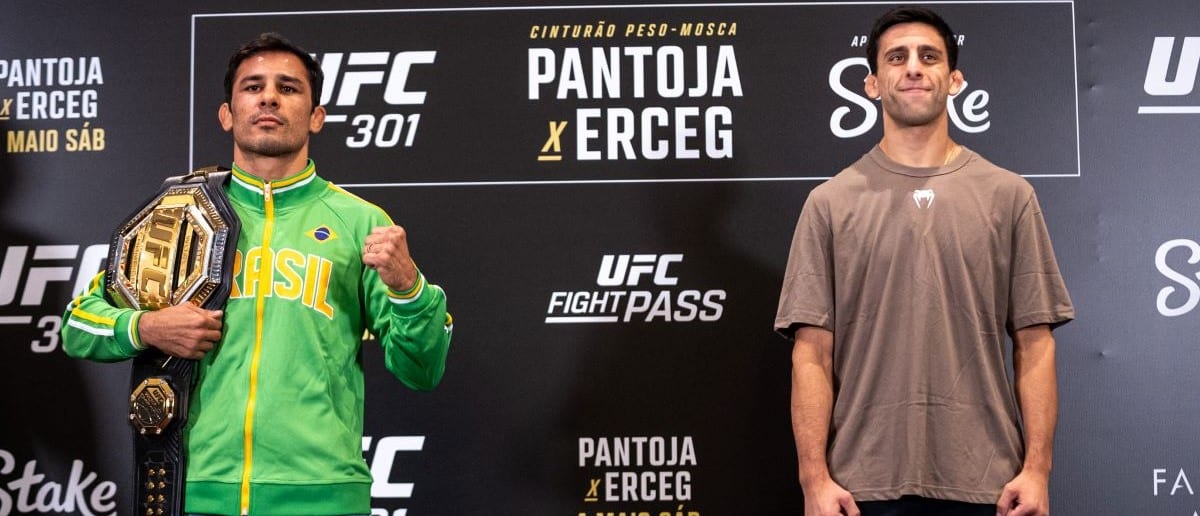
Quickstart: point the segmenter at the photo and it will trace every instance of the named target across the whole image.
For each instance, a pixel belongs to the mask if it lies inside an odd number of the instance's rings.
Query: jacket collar
[[[233,164],[231,178],[227,191],[231,198],[251,206],[262,207],[265,203],[265,193],[268,183],[276,209],[303,202],[309,199],[314,198],[326,189],[328,183],[316,174],[315,163],[310,159],[304,169],[290,176],[272,181],[266,181],[240,168],[237,164]]]

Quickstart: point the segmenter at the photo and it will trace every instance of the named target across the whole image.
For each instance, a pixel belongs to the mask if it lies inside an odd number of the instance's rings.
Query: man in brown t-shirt
[[[1048,486],[1057,404],[1052,328],[1074,318],[1074,310],[1060,275],[1036,196],[1029,183],[950,140],[946,100],[963,86],[952,30],[937,14],[922,8],[896,8],[877,20],[867,47],[872,73],[865,82],[866,94],[883,102],[884,137],[877,146],[844,171],[812,191],[805,204],[794,236],[774,327],[793,340],[792,418],[806,515],[871,514],[1049,514]],[[1011,335],[1015,383],[1005,369],[1005,335]]]

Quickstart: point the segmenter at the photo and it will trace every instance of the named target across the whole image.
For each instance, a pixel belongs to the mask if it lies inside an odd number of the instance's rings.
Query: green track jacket
[[[386,367],[409,388],[431,390],[443,375],[452,328],[444,291],[421,276],[409,292],[392,291],[361,260],[363,240],[374,227],[393,224],[382,209],[318,177],[312,161],[297,175],[267,183],[235,167],[226,190],[242,224],[234,269],[234,285],[224,313],[222,341],[199,362],[185,436],[188,458],[185,510],[191,513],[273,515],[369,514],[371,475],[362,457],[364,381],[359,355],[365,329],[378,337],[385,351]],[[102,273],[85,293],[68,305],[63,333],[64,350],[70,355],[104,362],[129,359],[145,348],[136,331],[142,312],[114,307],[104,298]]]

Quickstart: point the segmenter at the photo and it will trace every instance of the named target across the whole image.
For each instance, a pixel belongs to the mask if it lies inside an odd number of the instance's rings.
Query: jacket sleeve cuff
[[[420,312],[436,300],[436,286],[428,284],[423,274],[419,270],[417,280],[411,288],[405,291],[397,291],[389,288],[387,292],[392,308],[392,312],[401,316],[410,316]]]
[[[145,312],[141,310],[132,310],[119,315],[114,326],[114,336],[119,343],[123,345],[126,349],[132,349],[135,354],[147,348],[141,340],[138,330],[138,326],[140,319]]]

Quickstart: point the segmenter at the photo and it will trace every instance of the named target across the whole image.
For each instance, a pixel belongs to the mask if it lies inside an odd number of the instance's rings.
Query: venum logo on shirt
[[[935,196],[935,192],[931,189],[915,189],[912,194],[913,199],[919,209],[928,209],[932,206]]]

